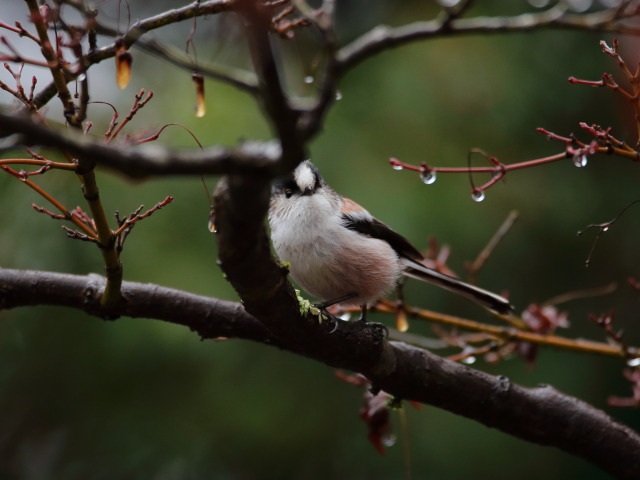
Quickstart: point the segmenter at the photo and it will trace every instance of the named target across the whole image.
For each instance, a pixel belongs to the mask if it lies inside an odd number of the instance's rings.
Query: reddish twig
[[[580,84],[595,87],[605,87],[613,90],[617,92],[630,102],[634,111],[636,124],[636,147],[640,146],[640,64],[634,73],[631,71],[622,57],[619,52],[619,42],[614,37],[613,46],[609,46],[604,40],[600,42],[603,52],[616,60],[620,69],[627,79],[631,87],[631,92],[626,90],[619,85],[611,74],[604,73],[599,81],[590,81],[569,77],[568,81],[573,84]]]
[[[21,63],[17,72],[14,72],[10,65],[4,62],[4,67],[14,79],[16,86],[15,90],[11,88],[3,82],[0,82],[0,88],[8,92],[25,105],[30,111],[36,111],[37,107],[33,101],[35,88],[37,81],[35,75],[32,79],[29,95],[27,95],[21,81],[21,74],[25,63]]]
[[[627,361],[627,364],[634,367],[640,365],[640,360],[639,353],[637,348],[628,346],[623,339],[623,334],[621,330],[614,330],[614,318],[615,314],[613,311],[607,314],[602,314],[598,316],[593,315],[589,315],[589,319],[604,329],[605,332],[614,344],[618,346],[620,350],[624,355]]]
[[[18,172],[5,165],[0,165],[0,168],[15,177],[34,190],[60,211],[66,219],[72,222],[82,230],[87,235],[91,237],[97,238],[97,233],[86,225],[51,195],[43,189],[28,179],[28,174],[25,172]]]
[[[121,219],[118,212],[116,212],[116,218],[119,228],[112,233],[117,239],[117,249],[119,252],[122,250],[125,240],[137,222],[150,216],[158,210],[169,204],[173,201],[174,197],[168,196],[162,201],[158,203],[152,208],[141,214],[140,211],[145,207],[141,205],[125,219]]]
[[[626,369],[623,373],[626,379],[631,383],[632,395],[631,397],[624,397],[610,396],[608,399],[608,404],[617,407],[640,407],[640,370],[636,368],[631,369]]]
[[[15,28],[1,21],[0,22],[0,28],[2,28],[18,34],[21,37],[26,37],[30,39],[39,45],[41,44],[40,39],[35,36],[25,29],[19,21],[15,21]]]
[[[395,158],[390,158],[389,162],[395,170],[408,170],[418,172],[422,181],[426,184],[434,184],[436,173],[466,174],[471,175],[479,173],[492,173],[491,179],[482,186],[472,186],[472,196],[474,200],[480,201],[484,198],[480,194],[505,176],[507,172],[526,168],[530,168],[541,165],[559,161],[568,158],[567,153],[562,153],[542,158],[521,162],[509,164],[503,164],[495,157],[488,157],[494,166],[478,167],[437,167],[427,166],[424,162],[419,166],[412,165],[402,162]]]
[[[10,43],[6,37],[0,35],[0,41],[12,54],[0,54],[0,60],[5,61],[16,63],[32,65],[47,68],[49,68],[49,64],[45,62],[39,60],[31,59],[25,57]]]
[[[640,281],[639,281],[632,277],[628,277],[630,278],[627,278],[627,282],[631,287],[632,288],[637,291],[640,291]]]
[[[68,237],[85,241],[89,241],[95,243],[99,242],[97,236],[92,236],[84,234],[78,231],[62,225],[62,229],[66,232]],[[95,222],[84,212],[78,207],[69,213],[70,215],[94,230],[95,230]],[[56,214],[41,206],[32,203],[32,208],[38,212],[45,214],[56,220],[70,220],[66,214]]]
[[[109,106],[113,110],[113,114],[111,119],[107,130],[104,135],[104,139],[108,142],[114,130],[118,124],[117,120],[119,116],[118,112],[114,105],[108,102],[102,101],[94,101],[88,103],[93,104],[103,104]]]
[[[96,227],[94,219],[89,216],[89,214],[84,211],[81,207],[77,206],[71,213],[83,223],[88,226],[95,231]]]
[[[56,214],[50,211],[45,208],[34,203],[32,206],[33,209],[40,213],[43,213],[54,219],[59,220],[65,220],[68,218],[63,214]]]
[[[135,95],[135,99],[134,103],[129,112],[129,113],[116,129],[109,135],[107,141],[110,142],[119,134],[127,123],[133,118],[136,113],[150,101],[153,96],[153,92],[149,91],[145,99],[143,99],[145,93],[145,89],[141,89],[139,93]],[[114,121],[116,117],[118,116],[114,116]]]
[[[611,154],[640,162],[640,153],[609,134],[610,129],[604,130],[596,126],[589,126],[584,123],[579,123],[582,128],[597,137],[588,144],[580,141],[573,137],[564,137],[538,127],[536,131],[545,135],[548,139],[560,141],[565,143],[565,152],[541,158],[509,164],[502,163],[495,157],[487,154],[479,149],[471,149],[469,153],[469,167],[437,167],[429,166],[423,162],[418,166],[405,163],[393,157],[388,160],[394,170],[407,170],[418,172],[421,180],[426,184],[431,184],[435,182],[437,173],[466,174],[470,176],[472,187],[472,198],[476,201],[482,201],[485,197],[484,192],[500,180],[504,178],[508,172],[516,170],[535,167],[571,158],[576,167],[583,167],[587,165],[588,157],[599,154]],[[470,158],[473,153],[478,153],[488,159],[494,166],[476,167],[470,166]],[[472,175],[482,173],[492,173],[490,180],[479,186],[475,186]]]
[[[307,27],[312,24],[311,20],[305,17],[289,19],[285,18],[296,11],[296,9],[293,5],[289,5],[271,18],[271,29],[285,39],[293,39],[295,35],[294,31],[296,28]],[[267,6],[274,7],[286,4],[288,2],[272,2]]]
[[[95,243],[100,243],[97,237],[90,236],[82,233],[78,231],[62,225],[62,228],[66,233],[69,238]]]
[[[159,131],[155,134],[148,137],[141,139],[135,141],[138,143],[144,143],[157,140],[162,133],[167,127],[172,126],[177,126],[182,128],[187,131],[190,135],[195,141],[202,150],[203,146],[193,132],[188,128],[181,124],[177,123],[170,123],[161,127]]]

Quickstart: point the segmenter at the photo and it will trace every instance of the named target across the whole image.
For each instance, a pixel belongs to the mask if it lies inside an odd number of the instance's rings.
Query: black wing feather
[[[344,226],[359,233],[375,238],[387,241],[393,249],[397,252],[399,256],[408,258],[420,262],[424,257],[408,240],[401,235],[397,233],[380,221],[374,218],[361,219],[347,214],[342,215]]]

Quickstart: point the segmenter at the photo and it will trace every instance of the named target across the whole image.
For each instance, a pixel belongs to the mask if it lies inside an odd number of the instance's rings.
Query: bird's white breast
[[[341,223],[339,197],[317,194],[290,199],[282,199],[281,208],[272,209],[269,216],[273,246],[280,259],[290,263],[290,274],[304,290],[323,301],[333,300],[351,293],[358,295],[347,303],[358,304],[370,302],[380,297],[394,286],[400,272],[396,253],[385,241],[368,237],[347,228]]]

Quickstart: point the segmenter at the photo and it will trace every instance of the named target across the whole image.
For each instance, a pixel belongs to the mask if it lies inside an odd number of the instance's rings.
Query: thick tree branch
[[[300,162],[306,158],[306,146],[297,129],[297,123],[300,112],[291,106],[280,77],[270,38],[271,14],[268,7],[254,0],[238,0],[238,13],[244,18],[249,48],[261,91],[261,99],[268,118],[282,146],[282,159],[284,170],[291,170]]]
[[[67,151],[74,155],[90,158],[97,164],[117,171],[134,179],[143,179],[156,176],[178,175],[226,174],[230,173],[241,174],[245,173],[264,174],[267,180],[272,177],[280,155],[280,146],[274,142],[244,142],[234,148],[215,146],[202,149],[173,150],[148,144],[139,145],[134,148],[130,145],[122,146],[107,145],[103,142],[70,130],[58,131],[33,121],[29,116],[4,113],[0,108],[0,137],[16,134],[22,136],[18,143],[27,146],[38,146],[52,147]]]
[[[622,20],[638,15],[638,2],[630,2],[626,8],[614,7],[604,10],[586,14],[575,14],[567,11],[567,7],[562,4],[541,12],[529,13],[506,17],[486,17],[452,18],[447,15],[430,21],[415,22],[395,28],[383,25],[376,27],[342,48],[337,53],[337,66],[342,75],[364,60],[383,51],[416,41],[440,37],[474,34],[490,34],[516,32],[525,32],[547,28],[586,30],[631,34],[636,35],[640,34],[640,28],[625,24]]]
[[[264,222],[268,210],[271,191],[270,178],[254,175],[229,175],[220,181],[214,197],[214,207],[216,212],[216,234],[221,268],[242,299],[247,310],[261,321],[292,349],[301,345],[313,345],[307,332],[293,288],[286,278],[287,272],[271,255],[270,245]],[[238,9],[244,20],[252,58],[259,81],[264,108],[280,142],[282,152],[280,165],[283,172],[290,169],[305,158],[305,146],[297,130],[297,112],[291,108],[281,83],[269,36],[271,18],[270,13],[265,7],[252,0],[239,0]]]
[[[203,338],[214,338],[222,337],[247,339],[269,344],[276,340],[261,323],[247,313],[241,305],[237,303],[202,296],[157,285],[123,281],[121,290],[124,301],[119,304],[117,310],[105,311],[99,300],[106,283],[106,278],[96,274],[85,276],[46,272],[4,269],[0,268],[0,310],[22,306],[39,305],[63,306],[78,309],[102,318],[111,318],[113,314],[135,318],[147,318],[160,320],[188,327]]]
[[[381,331],[370,324],[340,322],[335,333],[329,322],[319,323],[311,318],[301,316],[297,310],[270,309],[258,320],[249,314],[240,304],[196,295],[151,284],[123,282],[122,291],[125,300],[117,313],[131,317],[152,318],[186,326],[204,338],[241,338],[279,347],[314,359],[334,367],[358,371],[366,375],[376,386],[400,398],[430,404],[469,418],[528,441],[556,447],[579,456],[621,479],[636,479],[640,468],[640,437],[629,428],[616,422],[604,413],[575,398],[563,394],[548,386],[525,388],[512,383],[505,377],[490,375],[444,359],[427,351],[398,342],[388,342],[380,335]],[[103,316],[99,298],[105,279],[99,275],[80,276],[43,272],[0,269],[0,309],[31,305],[59,305],[79,309],[93,315]],[[275,314],[282,318],[270,322],[278,331],[277,335],[264,326]]]
[[[495,376],[435,357],[419,349],[401,344],[393,344],[397,366],[391,374],[383,378],[363,372],[379,387],[402,398],[407,398],[437,406],[480,422],[486,425],[535,443],[557,447],[586,459],[618,478],[625,479],[637,479],[640,471],[640,436],[629,428],[616,422],[603,412],[578,399],[563,394],[550,386],[527,388],[514,384],[506,377]]]

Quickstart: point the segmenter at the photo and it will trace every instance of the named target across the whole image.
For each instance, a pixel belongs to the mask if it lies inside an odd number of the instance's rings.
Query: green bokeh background
[[[577,122],[612,125],[619,138],[636,141],[629,108],[610,91],[567,84],[568,75],[597,80],[605,70],[619,75],[614,61],[601,53],[598,41],[612,36],[564,31],[542,31],[533,33],[429,40],[395,49],[368,60],[344,78],[340,86],[342,97],[330,112],[323,132],[311,144],[311,156],[329,182],[424,249],[431,235],[452,248],[450,266],[463,275],[465,262],[474,258],[512,209],[522,216],[480,274],[479,284],[495,291],[508,290],[518,310],[565,292],[618,282],[615,294],[563,304],[572,324],[566,335],[604,340],[603,333],[588,320],[588,315],[616,310],[616,322],[632,345],[640,343],[638,294],[624,284],[627,277],[638,276],[638,211],[632,208],[599,240],[589,269],[584,266],[595,231],[576,237],[587,224],[604,222],[637,197],[638,165],[618,158],[591,158],[587,168],[577,169],[568,161],[508,174],[507,181],[491,188],[484,203],[472,202],[467,177],[441,175],[433,186],[424,186],[413,173],[392,171],[388,157],[440,166],[465,166],[468,149],[478,146],[506,163],[552,155],[564,147],[534,132],[537,126],[565,135],[573,132],[586,139]],[[358,417],[362,392],[337,380],[328,367],[272,348],[241,341],[202,342],[187,329],[154,321],[124,318],[108,323],[68,309],[40,307],[0,311],[0,479],[368,479],[404,478],[402,441],[380,457],[366,440],[366,428]],[[128,213],[143,203],[147,208],[171,194],[176,201],[135,228],[123,254],[126,279],[170,286],[205,295],[237,299],[217,267],[215,240],[206,227],[209,205],[199,178],[171,178],[135,183],[101,169],[98,177],[106,210]],[[413,478],[605,479],[610,477],[589,464],[557,450],[530,444],[432,407],[406,410]],[[190,75],[134,49],[133,80],[124,92],[114,88],[112,61],[97,66],[90,79],[92,99],[112,102],[124,117],[140,87],[156,94],[126,131],[132,133],[174,122],[186,125],[204,145],[234,144],[240,139],[267,139],[271,134],[252,98],[219,82],[206,81],[208,114],[201,120],[193,117],[193,90]],[[58,223],[32,211],[30,204],[44,201],[14,178],[0,175],[0,267],[83,273],[102,271],[99,252],[91,245],[66,239]],[[608,395],[629,395],[621,361],[542,348],[536,367],[531,370],[518,358],[491,367],[479,360],[477,367],[530,387],[545,382],[591,403],[632,426],[640,426],[637,412],[606,407]],[[339,2],[340,36],[344,43],[378,23],[397,25],[434,16],[437,10],[433,2]],[[199,19],[196,41],[199,59],[243,67],[249,64],[232,18]],[[314,93],[302,80],[314,58],[312,33],[300,32],[298,48],[286,44],[282,60],[291,94],[303,97]],[[431,286],[410,283],[405,294],[411,304],[484,320],[477,308]],[[52,171],[36,181],[70,208],[83,202],[76,178]],[[468,14],[513,13],[529,9],[525,2],[479,2]],[[133,18],[143,18],[176,3],[130,1]],[[192,138],[174,126],[157,142],[165,146],[194,147]],[[94,135],[101,135],[110,120],[111,110],[102,104],[90,108]],[[192,22],[172,27],[165,38],[182,48]],[[630,65],[637,63],[637,39],[620,38]],[[413,322],[412,333],[431,335],[431,326]],[[59,119],[57,101],[52,101],[49,118]],[[18,17],[0,17],[5,22],[26,17],[18,3]],[[114,5],[105,5],[105,17],[114,16]],[[46,73],[38,71],[42,86],[47,83]],[[392,417],[400,437],[399,417]],[[206,178],[211,189],[218,179]],[[5,93],[1,103],[12,103]]]

